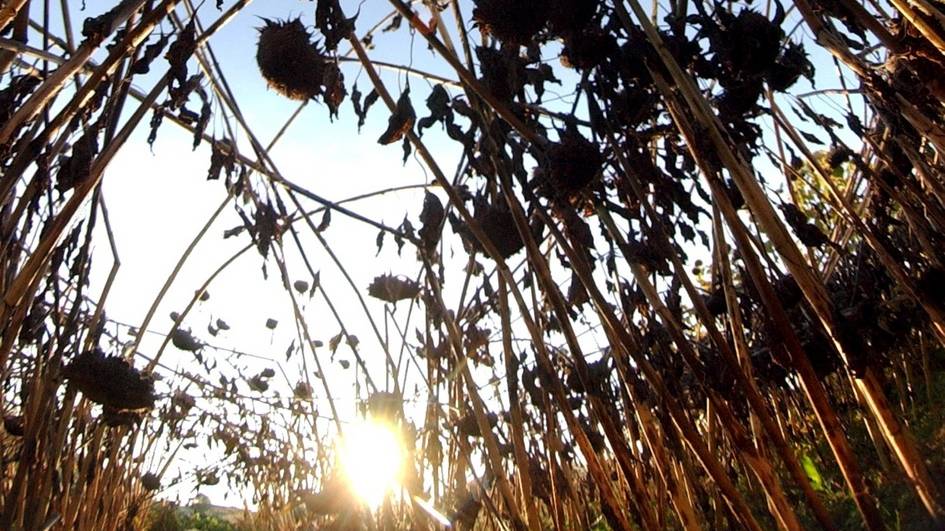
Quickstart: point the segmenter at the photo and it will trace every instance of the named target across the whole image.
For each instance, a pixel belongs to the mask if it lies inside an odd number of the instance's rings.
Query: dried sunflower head
[[[544,167],[536,169],[538,191],[549,198],[558,206],[572,205],[577,206],[585,202],[585,191],[600,173],[603,162],[599,147],[589,141],[574,129],[562,132],[560,140],[549,148],[547,154],[547,163]]]
[[[399,278],[389,274],[377,276],[368,288],[369,295],[384,301],[394,303],[400,300],[416,298],[420,291],[420,286],[412,280]]]
[[[781,53],[779,58],[771,67],[766,74],[766,80],[772,89],[778,91],[787,91],[802,75],[811,80],[814,75],[814,68],[808,57],[803,45],[799,43],[789,42]]]
[[[483,33],[493,36],[505,44],[520,46],[530,44],[543,28],[548,20],[549,12],[549,0],[476,0],[473,16]]]
[[[154,407],[155,399],[153,380],[134,368],[128,361],[116,356],[106,356],[102,350],[94,349],[76,356],[63,372],[65,379],[92,401],[119,410],[127,410],[150,409]]]
[[[752,9],[743,9],[734,17],[726,13],[721,15],[722,29],[716,44],[720,53],[723,67],[732,78],[737,79],[753,78],[761,75],[775,63],[779,54],[784,33],[778,24]]]
[[[502,258],[506,260],[524,247],[524,242],[516,227],[513,215],[501,200],[492,205],[486,197],[478,196],[474,198],[474,212],[472,217],[495,247]],[[461,236],[465,250],[470,253],[475,252],[486,254],[486,250],[482,244],[476,237],[469,226],[450,214],[449,218],[454,232]]]
[[[141,483],[144,488],[148,491],[154,491],[160,489],[161,485],[160,478],[155,474],[151,472],[147,472],[141,476]]]
[[[525,245],[516,227],[512,213],[504,204],[500,203],[496,205],[483,204],[477,207],[474,217],[481,226],[483,231],[495,246],[502,257],[507,259],[519,251]],[[477,247],[484,251],[477,241]]]
[[[549,11],[549,29],[555,36],[564,37],[583,29],[590,23],[597,11],[600,1],[596,0],[551,0]]]
[[[315,43],[311,39],[311,35],[299,19],[288,21],[275,21],[264,19],[265,25],[260,29],[257,53],[257,63],[262,74],[271,88],[288,98],[303,101],[322,94],[322,86],[325,76],[327,62]]]
[[[560,59],[563,66],[583,70],[591,69],[601,64],[609,57],[617,53],[617,46],[612,36],[608,34],[599,28],[591,28],[581,31],[573,32],[564,37],[564,45],[562,49]]]

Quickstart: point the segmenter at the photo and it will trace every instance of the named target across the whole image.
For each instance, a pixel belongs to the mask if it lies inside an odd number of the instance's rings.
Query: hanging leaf
[[[419,235],[425,249],[429,251],[435,248],[440,238],[443,221],[445,217],[445,209],[437,196],[426,190],[424,198],[423,207],[419,218],[422,224]]]
[[[269,203],[262,203],[257,206],[254,216],[254,221],[249,229],[254,238],[258,250],[263,257],[267,259],[269,250],[273,241],[277,237],[278,231],[277,221],[279,216]]]
[[[449,95],[441,83],[433,87],[433,89],[426,101],[427,108],[430,110],[430,115],[421,119],[418,123],[417,132],[419,136],[422,136],[424,129],[431,127],[438,122],[452,123],[453,119],[453,112],[449,105],[450,101]]]
[[[316,228],[316,231],[320,233],[327,229],[331,222],[331,209],[326,209],[323,214],[322,218],[319,224]]]
[[[329,51],[334,52],[340,41],[346,38],[354,31],[356,16],[346,20],[339,4],[338,0],[318,0],[316,5],[315,16],[315,25],[325,37],[325,48]]]
[[[408,137],[404,136],[402,143],[403,158],[402,160],[403,164],[406,164],[412,151],[412,146],[410,142]]]
[[[183,351],[196,352],[202,349],[204,345],[196,338],[192,334],[188,329],[176,328],[171,334],[172,343],[175,347]]]
[[[269,384],[265,381],[261,375],[256,375],[249,379],[247,383],[250,389],[257,392],[264,392],[268,390]]]
[[[72,147],[71,155],[60,157],[59,167],[55,187],[60,193],[64,193],[87,181],[91,175],[92,163],[99,150],[97,135],[99,130],[90,127],[87,132],[76,140]]]
[[[203,139],[204,132],[209,123],[211,117],[212,111],[211,101],[206,92],[202,87],[198,87],[196,92],[202,103],[200,113],[196,120],[196,123],[194,127],[192,148],[196,151]]]
[[[369,109],[378,100],[378,93],[374,89],[364,98],[363,105],[361,101],[361,94],[355,85],[352,91],[352,102],[355,113],[358,118],[358,123],[357,125],[359,133],[366,120],[366,116]]]
[[[286,361],[288,361],[291,357],[295,350],[295,340],[293,339],[286,351],[285,355],[286,357]]]
[[[385,145],[401,140],[412,127],[416,116],[409,97],[410,90],[407,86],[401,94],[398,100],[394,111],[390,117],[386,131],[379,137],[378,143]]]
[[[293,389],[293,395],[296,399],[303,400],[307,400],[311,399],[313,395],[313,391],[310,385],[304,381],[300,381]]]
[[[329,342],[329,348],[332,354],[335,353],[343,337],[343,332],[339,332],[336,336],[332,337]]]
[[[224,139],[212,143],[210,155],[210,167],[207,171],[207,181],[214,181],[220,178],[220,174],[225,171],[228,178],[236,171],[236,150],[228,139]]]
[[[110,10],[96,17],[89,17],[84,20],[82,30],[82,35],[87,39],[81,44],[86,45],[97,45],[104,41],[104,39],[116,29],[115,25],[118,15],[124,4],[118,4]]]
[[[384,27],[381,31],[385,33],[395,31],[400,28],[402,23],[403,19],[402,15],[398,13],[392,18],[389,24]]]
[[[186,84],[188,71],[187,66],[187,62],[193,54],[196,49],[196,36],[195,21],[193,20],[179,32],[177,40],[171,44],[165,57],[168,61],[170,66],[168,71],[174,80],[181,86]]]
[[[131,70],[135,74],[147,74],[150,70],[150,65],[154,59],[158,57],[169,41],[171,34],[166,34],[157,41],[147,46],[141,56],[135,62]]]
[[[376,245],[377,249],[376,256],[378,256],[382,250],[386,232],[384,229],[381,229],[378,234],[376,238]]]
[[[244,231],[246,227],[242,225],[229,229],[225,230],[223,234],[224,239],[230,238],[238,235]]]

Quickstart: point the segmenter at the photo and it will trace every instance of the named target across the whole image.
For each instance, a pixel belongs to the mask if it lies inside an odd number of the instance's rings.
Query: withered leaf
[[[343,336],[343,332],[339,332],[336,336],[332,337],[329,341],[329,348],[333,355],[335,353],[341,341]]]
[[[359,118],[359,124],[358,129],[360,133],[361,121],[361,117],[364,112],[361,103],[362,94],[358,88],[357,84],[355,83],[352,88],[351,97],[352,106],[355,113]]]
[[[257,207],[254,217],[254,223],[250,230],[254,237],[257,248],[263,257],[267,258],[272,241],[276,238],[278,230],[277,223],[278,215],[270,203],[261,203]]]
[[[201,110],[194,127],[193,142],[192,146],[194,150],[198,147],[203,139],[203,135],[210,121],[212,110],[211,102],[206,92],[201,86],[196,91],[202,102]]]
[[[352,88],[352,94],[351,98],[353,107],[358,119],[358,131],[360,131],[366,120],[366,116],[369,109],[378,100],[378,93],[373,89],[364,99],[362,105],[361,94],[356,85]]]
[[[425,249],[430,250],[436,247],[441,235],[441,228],[445,215],[445,210],[439,199],[431,192],[427,191],[424,198],[423,207],[419,218],[422,224],[419,235]]]
[[[555,77],[552,67],[545,63],[541,63],[536,68],[525,68],[525,74],[529,84],[533,86],[540,102],[545,90],[544,87],[545,83],[553,83],[561,86],[561,81]]]
[[[286,360],[288,361],[291,357],[295,350],[295,340],[293,339],[286,351],[285,356],[286,354]]]
[[[72,147],[71,155],[61,157],[55,188],[60,192],[64,193],[87,180],[90,177],[93,159],[99,150],[96,128],[91,128],[78,139]]]
[[[183,106],[178,112],[178,118],[185,123],[189,125],[193,125],[199,119],[199,115],[193,111]]]
[[[207,180],[218,180],[222,172],[225,171],[228,178],[235,172],[236,166],[236,160],[235,149],[227,138],[222,140],[212,143],[211,161],[207,176]]]
[[[313,393],[311,386],[307,383],[303,381],[300,381],[293,390],[293,396],[298,399],[303,400],[307,400],[312,397]]]
[[[133,65],[131,71],[135,74],[147,74],[150,70],[150,65],[154,59],[158,57],[169,41],[170,34],[166,34],[160,38],[157,42],[151,44],[146,47],[142,55]]]
[[[408,86],[401,94],[398,100],[394,111],[390,117],[386,131],[379,137],[378,143],[385,145],[401,140],[412,127],[415,119],[416,115],[409,97],[410,90]]]
[[[359,344],[359,340],[357,336],[352,334],[348,334],[346,342],[349,346],[349,347],[356,350]]]
[[[104,40],[106,36],[112,33],[115,29],[114,25],[117,19],[117,15],[124,4],[118,4],[110,10],[96,17],[89,17],[84,20],[82,30],[82,35],[87,39],[82,44],[99,44]]]
[[[322,232],[328,228],[331,222],[331,209],[326,209],[323,214],[322,218],[319,224],[316,228],[316,232]]]
[[[234,227],[230,229],[225,230],[223,234],[224,239],[239,235],[241,233],[245,230],[245,226],[240,226]]]
[[[177,40],[171,44],[165,57],[170,64],[169,71],[173,79],[177,81],[180,86],[186,84],[187,78],[187,61],[193,54],[196,48],[196,37],[195,22],[192,20],[178,35]]]
[[[376,238],[376,242],[377,250],[376,256],[379,255],[383,247],[384,239],[386,234],[385,230],[381,229],[378,234]]]
[[[330,111],[330,118],[337,117],[339,109],[347,93],[344,84],[344,76],[337,64],[332,62],[326,65],[324,71],[322,81],[325,91],[323,95],[323,99]]]
[[[315,18],[315,24],[318,29],[325,37],[325,47],[328,51],[332,51],[336,50],[338,43],[349,35],[355,28],[355,22],[357,15],[349,19],[345,18],[340,6],[338,0],[318,0],[316,5]]]
[[[405,136],[402,141],[403,160],[401,159],[405,165],[412,151],[412,146],[410,142],[408,137]]]
[[[188,330],[180,328],[175,328],[171,337],[173,345],[181,350],[192,352],[196,352],[203,348],[203,344],[198,339],[194,337],[192,333]]]
[[[162,106],[159,106],[154,109],[152,117],[149,123],[150,131],[147,141],[149,145],[153,148],[153,145],[156,140],[158,130],[163,121],[164,111]]]
[[[393,17],[388,25],[382,28],[382,32],[388,32],[395,31],[400,28],[402,23],[403,19],[402,15],[398,13]]]
[[[269,384],[265,381],[261,375],[256,375],[246,381],[251,390],[258,392],[264,392],[268,390]]]
[[[442,84],[437,84],[433,89],[426,101],[426,105],[430,111],[430,115],[421,119],[418,123],[418,135],[422,136],[424,129],[431,127],[438,121],[443,121],[451,124],[453,120],[453,113],[449,106],[450,102],[449,96]]]
[[[801,130],[797,131],[809,142],[818,144],[825,145],[824,142],[812,134]]]

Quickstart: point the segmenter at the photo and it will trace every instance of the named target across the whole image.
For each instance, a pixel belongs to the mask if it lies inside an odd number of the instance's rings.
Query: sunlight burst
[[[402,482],[405,456],[404,446],[396,428],[390,424],[369,418],[345,428],[344,437],[339,441],[340,463],[352,491],[360,500],[373,509],[379,506],[387,494],[392,491]]]

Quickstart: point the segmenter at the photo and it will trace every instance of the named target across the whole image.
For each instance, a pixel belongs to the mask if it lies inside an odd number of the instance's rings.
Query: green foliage
[[[827,200],[830,194],[829,190],[808,162],[804,162],[797,170],[801,178],[793,179],[792,184],[794,195],[798,208],[819,228],[827,234],[839,219],[839,216]],[[831,179],[835,187],[841,191],[845,188],[850,172],[856,169],[850,162],[845,162],[835,165],[831,165],[829,152],[821,151],[813,154],[820,166]]]
[[[212,509],[205,506],[182,508],[172,503],[162,503],[154,505],[150,512],[146,529],[150,531],[187,531],[191,530],[204,531],[241,531],[244,526],[236,525],[212,513]]]
[[[237,527],[232,524],[213,515],[202,512],[194,512],[181,518],[181,522],[185,529],[195,529],[201,531],[236,531]]]
[[[871,485],[871,491],[889,529],[907,531],[931,531],[935,529],[911,487],[904,478],[889,479],[895,475],[882,472],[876,449],[860,412],[856,408],[844,418],[849,438],[856,455],[862,456],[859,462]],[[945,476],[945,370],[945,352],[930,352],[932,358],[931,385],[927,390],[922,373],[916,375],[913,391],[909,397],[900,397],[890,381],[886,394],[895,408],[901,400],[904,405],[903,418],[914,435],[921,454],[925,456],[931,475],[941,477]],[[809,448],[802,444],[801,463],[814,487],[823,498],[839,529],[852,531],[862,529],[862,522],[855,505],[846,488],[839,470],[834,463],[822,463],[821,456],[830,456],[830,450],[826,443],[817,448]],[[801,515],[806,527],[816,527],[815,522]],[[896,467],[894,455],[887,455],[892,467]]]

